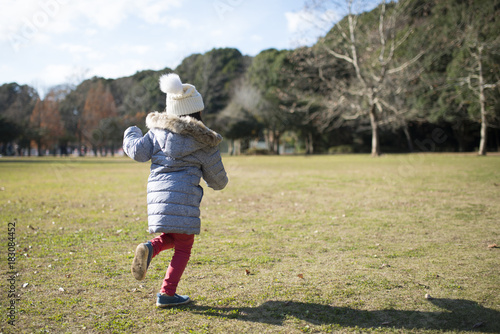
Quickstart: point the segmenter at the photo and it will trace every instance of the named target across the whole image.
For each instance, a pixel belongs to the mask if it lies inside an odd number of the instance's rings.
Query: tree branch
[[[388,70],[388,72],[389,74],[393,74],[401,71],[415,62],[426,52],[422,51],[419,54],[412,59],[398,67],[393,69]]]
[[[336,52],[324,45],[323,45],[326,51],[332,55],[337,58],[342,59],[352,64],[353,64],[353,59],[348,56],[344,55],[341,54]]]
[[[490,88],[494,88],[499,85],[500,85],[500,81],[495,82],[497,83],[491,84],[484,84],[483,87],[485,89]]]
[[[385,5],[385,1],[383,1],[382,4],[382,8],[380,13],[379,22],[379,32],[381,47],[379,58],[379,61],[382,63],[384,61],[384,57],[386,44],[386,40],[384,34],[384,23],[385,9],[386,9]]]

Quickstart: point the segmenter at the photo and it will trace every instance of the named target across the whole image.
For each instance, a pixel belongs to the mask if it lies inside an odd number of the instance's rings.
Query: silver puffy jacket
[[[202,122],[190,117],[180,117],[163,113],[155,112],[148,115],[146,119],[146,125],[150,129],[144,136],[139,128],[134,126],[127,129],[124,134],[123,149],[128,156],[137,161],[144,162],[151,160],[151,172],[148,180],[147,193],[149,233],[156,233],[160,232],[171,233],[200,234],[200,212],[199,208],[203,193],[203,189],[200,185],[201,176],[206,181],[207,185],[215,190],[221,190],[226,186],[228,179],[221,158],[218,145],[222,140],[221,135],[206,127]]]

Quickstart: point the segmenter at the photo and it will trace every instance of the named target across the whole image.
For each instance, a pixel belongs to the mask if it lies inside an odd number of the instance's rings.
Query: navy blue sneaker
[[[152,258],[153,252],[153,248],[151,242],[148,241],[147,243],[142,243],[138,245],[136,249],[135,254],[131,268],[131,271],[135,279],[140,280],[144,279],[148,268]]]
[[[157,299],[156,306],[162,308],[176,306],[186,304],[190,302],[191,301],[189,297],[185,295],[183,296],[175,294],[174,296],[169,296],[164,294],[158,293],[157,295]]]

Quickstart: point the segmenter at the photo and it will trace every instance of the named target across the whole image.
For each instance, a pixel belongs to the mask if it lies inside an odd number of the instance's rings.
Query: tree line
[[[349,0],[341,7],[331,1],[306,1],[306,8],[319,22],[327,17],[324,13],[341,8],[345,10],[343,19],[331,24],[332,28],[312,46],[288,50],[266,49],[254,57],[245,56],[234,48],[214,49],[204,54],[194,54],[184,59],[177,68],[138,72],[132,76],[115,79],[91,78],[75,86],[63,85],[53,87],[42,100],[33,87],[11,83],[0,86],[0,136],[1,154],[22,154],[35,146],[39,153],[50,151],[55,154],[86,153],[91,150],[95,155],[113,154],[121,144],[123,130],[132,123],[144,128],[144,118],[148,112],[165,109],[165,95],[157,88],[160,74],[175,72],[186,82],[194,84],[203,96],[206,108],[203,115],[205,124],[224,135],[232,153],[256,150],[251,143],[258,139],[267,144],[262,152],[279,153],[284,144],[294,147],[296,152],[315,153],[335,153],[368,152],[375,156],[385,152],[435,151],[476,151],[483,156],[488,151],[498,151],[500,146],[500,23],[500,1],[447,0],[443,1],[401,0],[397,2],[384,2],[369,12],[356,11],[356,1]]]

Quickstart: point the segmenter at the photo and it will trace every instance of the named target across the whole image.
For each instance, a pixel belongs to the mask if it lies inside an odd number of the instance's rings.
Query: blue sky
[[[65,83],[76,83],[82,79],[97,76],[114,78],[131,75],[140,70],[151,69],[174,68],[186,57],[194,53],[203,53],[213,48],[232,47],[239,49],[243,54],[254,56],[266,48],[288,49],[303,45],[310,45],[323,32],[312,24],[303,11],[304,0],[152,0],[134,1],[130,0],[84,1],[54,0],[0,0],[2,10],[0,14],[0,84],[11,82],[31,85],[42,92],[54,85]],[[340,15],[330,12],[332,18]]]

